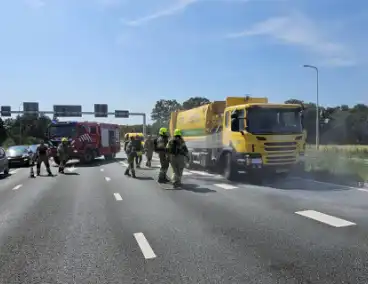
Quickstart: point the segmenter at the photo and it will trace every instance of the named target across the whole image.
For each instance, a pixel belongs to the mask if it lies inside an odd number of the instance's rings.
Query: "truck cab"
[[[252,102],[247,104],[233,105],[226,107],[224,114],[222,142],[227,152],[225,156],[225,175],[230,178],[237,173],[234,172],[243,169],[254,174],[262,170],[263,175],[265,172],[273,174],[288,173],[304,154],[305,142],[303,130],[302,115],[302,106],[293,104],[271,104],[267,102]]]

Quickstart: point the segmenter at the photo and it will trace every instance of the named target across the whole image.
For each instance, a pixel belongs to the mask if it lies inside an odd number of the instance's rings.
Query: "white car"
[[[6,152],[4,148],[0,147],[0,173],[4,173],[2,174],[7,175],[9,174],[9,165],[8,158],[6,154]]]

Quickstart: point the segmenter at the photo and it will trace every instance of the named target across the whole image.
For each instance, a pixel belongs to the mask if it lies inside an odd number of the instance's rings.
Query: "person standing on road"
[[[154,147],[154,141],[152,139],[151,135],[148,135],[144,145],[144,148],[146,156],[147,161],[146,164],[147,167],[151,167],[151,163],[153,155]]]
[[[53,175],[50,168],[48,153],[48,148],[45,144],[44,141],[41,141],[40,145],[38,146],[36,151],[37,159],[36,167],[37,171],[37,176],[41,176],[40,175],[41,164],[44,163],[49,176],[53,176]]]
[[[185,165],[185,157],[188,157],[188,150],[185,142],[182,137],[182,134],[180,129],[175,129],[174,133],[174,137],[169,141],[167,145],[167,149],[170,159],[170,163],[172,167],[173,171],[173,180],[172,180],[174,187],[180,187],[181,185],[181,180],[183,172]]]
[[[169,161],[166,148],[169,138],[167,134],[167,128],[162,127],[164,128],[160,128],[159,132],[159,136],[158,138],[154,140],[154,148],[156,153],[158,153],[160,161],[160,166],[161,164],[158,180],[159,183],[163,183],[171,181],[167,178],[167,173],[169,166]]]
[[[127,145],[126,148],[126,152],[127,156],[128,166],[124,174],[128,176],[130,176],[130,170],[132,174],[133,179],[134,178],[136,178],[134,164],[135,159],[137,156],[137,151],[141,151],[142,149],[141,141],[140,140],[136,140],[134,136],[131,136],[130,141]]]
[[[57,149],[57,154],[59,158],[60,163],[59,166],[59,173],[64,173],[64,169],[66,164],[68,160],[69,154],[69,150],[68,139],[64,137],[65,138],[62,138],[61,142]]]

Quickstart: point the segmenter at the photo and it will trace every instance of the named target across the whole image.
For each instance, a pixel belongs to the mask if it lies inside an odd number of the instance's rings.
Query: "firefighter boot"
[[[37,167],[37,176],[40,176],[40,167]]]
[[[130,176],[129,169],[126,169],[124,175],[129,176]]]
[[[135,178],[136,178],[135,171],[132,171],[132,177]]]
[[[34,178],[35,176],[33,167],[31,167],[30,170],[30,178]]]

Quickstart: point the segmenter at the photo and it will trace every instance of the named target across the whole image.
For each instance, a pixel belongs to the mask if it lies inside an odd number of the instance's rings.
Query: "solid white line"
[[[105,177],[105,179],[108,183],[111,179],[110,177]]]
[[[148,242],[143,233],[135,233],[134,236],[145,258],[145,259],[149,259],[156,258],[156,256],[154,252]]]
[[[206,172],[198,171],[188,171],[194,174],[196,174],[206,176],[216,176],[214,175]]]
[[[118,193],[114,193],[114,196],[117,201],[122,201],[123,200],[120,194]]]
[[[193,173],[185,171],[183,171],[183,175],[192,175]]]
[[[17,190],[22,187],[22,184],[20,184],[18,185],[13,188],[13,190]]]
[[[306,211],[301,211],[295,212],[296,214],[315,220],[329,225],[335,227],[343,227],[355,225],[357,224],[342,219],[312,210],[304,210]]]
[[[238,187],[227,184],[221,183],[223,184],[214,184],[214,186],[219,187],[225,189],[233,189],[238,188]]]
[[[313,182],[318,184],[322,184],[332,186],[344,187],[345,188],[354,189],[359,191],[368,192],[368,189],[361,188],[348,186],[344,185],[338,184],[327,182],[318,181],[311,179],[295,177],[290,177],[290,179],[301,180],[307,181],[309,182]]]

